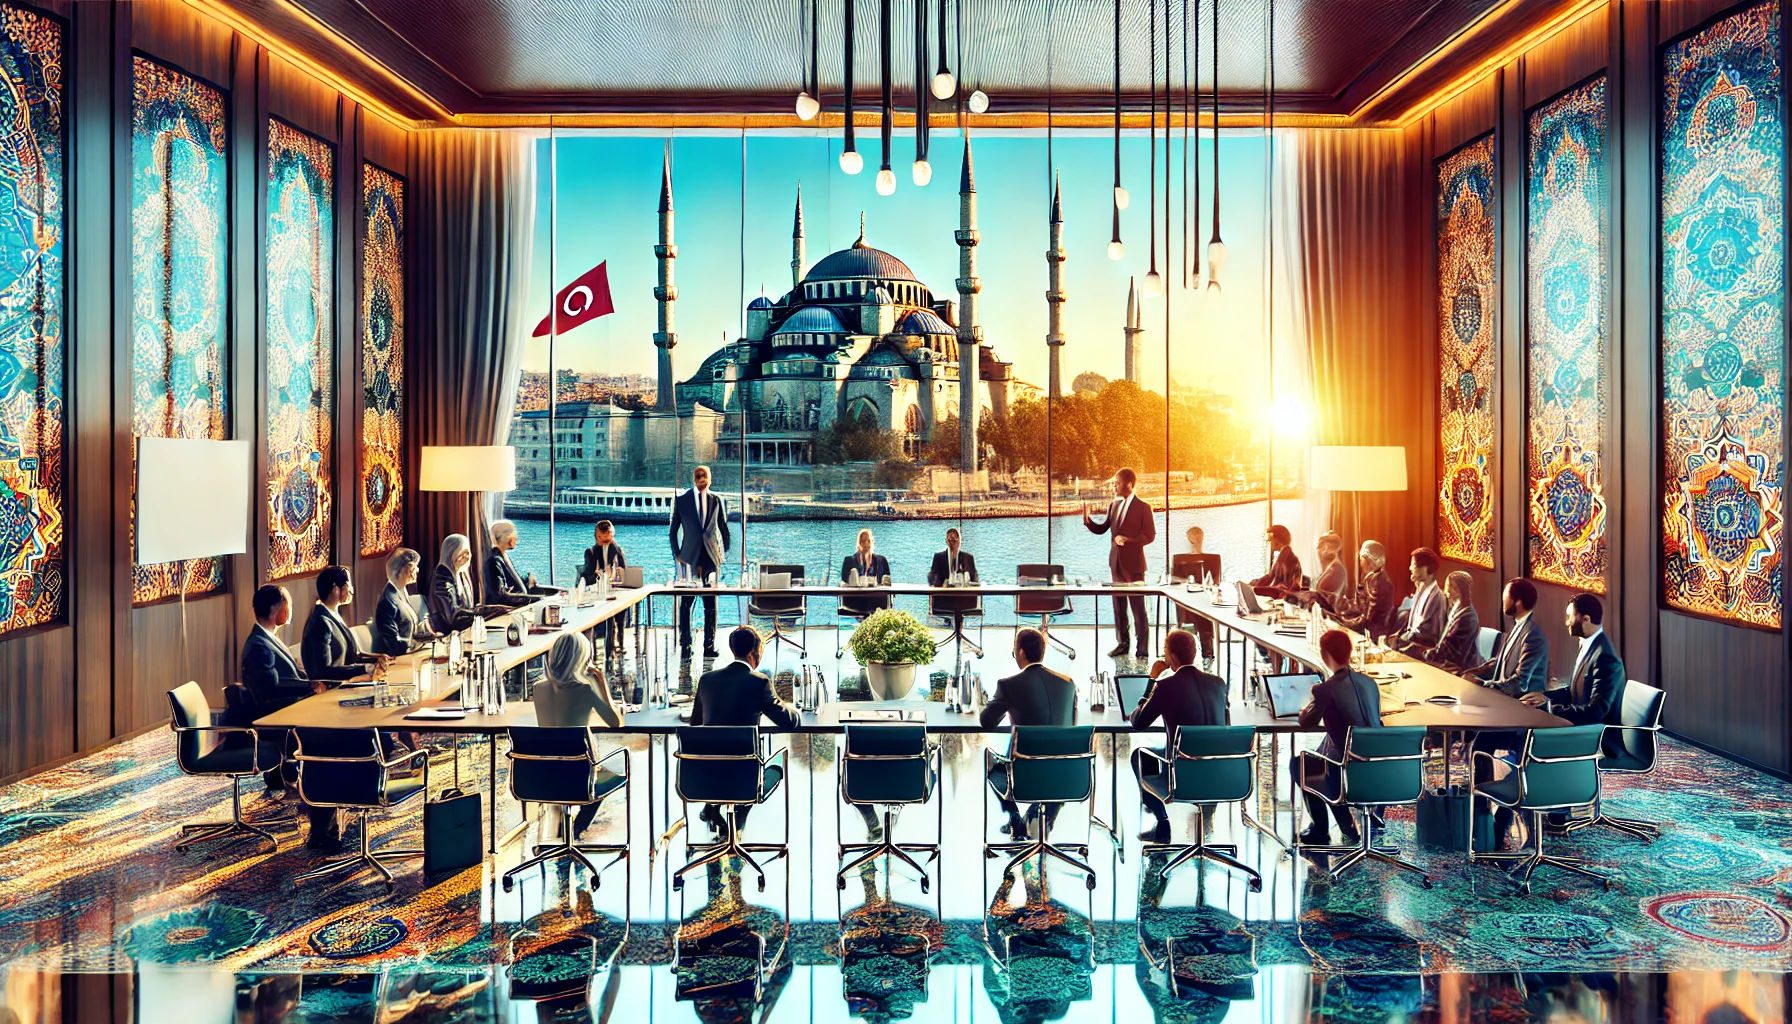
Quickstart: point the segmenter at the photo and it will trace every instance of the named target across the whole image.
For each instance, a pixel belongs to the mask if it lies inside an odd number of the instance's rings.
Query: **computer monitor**
[[[1277,719],[1296,718],[1309,699],[1313,688],[1323,680],[1318,673],[1279,673],[1266,675],[1262,677],[1268,692],[1273,716]]]
[[[1218,583],[1222,579],[1221,556],[1214,554],[1195,554],[1183,553],[1172,555],[1171,574],[1174,581],[1183,582],[1192,577],[1196,583],[1204,584],[1209,578]]]
[[[1240,615],[1258,615],[1264,612],[1250,583],[1240,580],[1235,583],[1237,594],[1237,609]]]
[[[1140,674],[1116,674],[1115,679],[1119,695],[1120,709],[1123,713],[1130,716],[1143,700],[1149,689],[1151,680],[1148,676]]]

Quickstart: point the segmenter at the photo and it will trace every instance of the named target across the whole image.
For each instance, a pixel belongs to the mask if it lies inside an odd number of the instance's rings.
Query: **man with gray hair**
[[[711,475],[708,467],[699,465],[692,472],[693,486],[675,498],[669,524],[669,536],[672,553],[679,566],[699,580],[707,580],[710,574],[719,572],[731,543],[725,504],[710,488]],[[715,658],[716,600],[712,593],[702,596],[705,628],[704,658]],[[691,616],[694,599],[688,595],[679,598],[679,633],[681,654],[688,656],[691,649]]]
[[[1359,550],[1359,581],[1355,597],[1340,609],[1339,623],[1345,627],[1377,640],[1391,632],[1398,607],[1394,588],[1385,571],[1387,558],[1385,548],[1379,541],[1365,540]]]

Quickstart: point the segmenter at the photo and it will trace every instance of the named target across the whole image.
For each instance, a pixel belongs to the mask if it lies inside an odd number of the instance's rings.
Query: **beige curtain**
[[[1410,490],[1403,494],[1361,494],[1362,538],[1351,536],[1349,494],[1331,501],[1331,522],[1351,548],[1367,537],[1385,542],[1392,561],[1404,562],[1407,551],[1426,542],[1424,455],[1431,438],[1424,425],[1429,383],[1424,377],[1422,267],[1430,248],[1422,243],[1423,191],[1406,134],[1399,130],[1299,130],[1278,141],[1277,199],[1286,214],[1278,218],[1282,247],[1289,261],[1290,329],[1307,354],[1313,399],[1315,445],[1400,445],[1406,448]]]
[[[535,134],[515,131],[444,129],[418,133],[416,159],[414,329],[408,401],[408,461],[413,477],[406,532],[433,567],[441,537],[466,530],[466,495],[418,492],[413,485],[418,448],[425,445],[489,445],[505,443],[513,410],[525,332],[524,297],[529,280],[536,216]],[[489,541],[489,524],[503,495],[479,495],[473,529],[475,582]]]

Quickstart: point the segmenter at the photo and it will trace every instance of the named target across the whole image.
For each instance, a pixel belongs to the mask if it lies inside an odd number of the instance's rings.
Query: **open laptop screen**
[[[1282,673],[1265,675],[1263,679],[1268,691],[1273,716],[1277,719],[1295,718],[1308,701],[1313,687],[1322,681],[1322,677],[1315,673]]]

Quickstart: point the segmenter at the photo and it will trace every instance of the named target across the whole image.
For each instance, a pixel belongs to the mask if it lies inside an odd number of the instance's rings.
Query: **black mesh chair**
[[[1093,818],[1095,786],[1095,754],[1093,726],[1013,726],[1009,754],[1005,757],[985,747],[985,774],[990,791],[1017,806],[1023,803],[1050,809],[1039,815],[1038,839],[1015,836],[1016,842],[984,844],[986,859],[1005,852],[1012,856],[1004,868],[1004,876],[1027,860],[1038,857],[1041,872],[1047,857],[1057,859],[1083,873],[1088,889],[1096,888],[1096,873],[1084,858],[1088,857],[1088,844],[1053,844],[1049,836],[1055,805],[1088,801]],[[986,799],[984,832],[987,836],[988,803]]]
[[[756,590],[746,608],[750,619],[767,619],[771,625],[771,636],[774,646],[773,662],[776,666],[779,645],[788,644],[806,655],[806,597],[798,593]],[[805,578],[805,567],[800,564],[760,563],[760,576],[789,574],[791,587],[800,586]],[[787,628],[787,623],[794,623],[801,632],[801,640],[796,639]]]
[[[1050,625],[1052,618],[1069,616],[1073,612],[1068,592],[1053,590],[1019,593],[1015,598],[1015,612],[1017,620],[1025,618],[1038,618],[1040,630],[1050,643],[1062,650],[1072,661],[1075,657],[1075,649],[1051,633]],[[1023,563],[1017,566],[1017,579],[1022,587],[1048,583],[1064,578],[1064,568],[1061,564]]]
[[[757,726],[687,726],[677,729],[675,789],[683,805],[684,819],[688,821],[690,802],[717,805],[725,827],[722,839],[708,844],[686,842],[693,859],[672,874],[673,889],[682,889],[686,874],[704,865],[736,857],[755,871],[760,892],[765,889],[765,872],[751,853],[770,852],[774,859],[788,855],[789,801],[785,801],[784,840],[778,843],[750,844],[742,842],[735,807],[760,805],[776,791],[787,772],[787,748],[766,755]]]
[[[973,592],[967,594],[933,595],[929,597],[928,616],[951,623],[951,632],[939,642],[939,647],[950,641],[955,645],[955,665],[962,664],[963,649],[968,647],[976,657],[983,657],[982,649],[984,613],[981,595]],[[972,641],[963,630],[966,618],[974,618],[978,621],[979,635],[977,641]]]
[[[393,848],[371,849],[368,819],[369,812],[398,806],[427,793],[428,750],[405,751],[388,759],[385,755],[376,729],[301,728],[293,729],[300,799],[315,808],[346,809],[358,818],[360,837],[358,851],[296,876],[295,882],[370,865],[381,877],[389,891],[396,887],[386,862],[423,856],[422,848]],[[417,772],[394,777],[395,769]]]
[[[243,780],[277,768],[281,760],[280,747],[272,740],[265,742],[254,727],[212,725],[212,712],[198,683],[190,681],[168,692],[177,766],[185,775],[228,778],[231,782],[232,811],[230,821],[184,824],[176,850],[183,852],[198,842],[249,834],[278,847],[277,838],[266,829],[243,819],[240,787]]]
[[[925,853],[930,863],[939,856],[939,843],[897,843],[894,836],[895,812],[905,805],[927,803],[941,774],[940,747],[928,742],[924,725],[846,724],[844,731],[844,746],[840,766],[840,791],[843,804],[883,808],[882,835],[874,843],[847,844],[838,836],[839,818],[837,814],[837,840],[840,858],[858,854],[837,871],[837,888],[846,889],[846,873],[880,857],[895,857],[920,874],[921,892],[928,893],[930,882],[926,869],[909,854]],[[944,838],[943,800],[937,802],[939,818],[936,835]]]
[[[508,731],[511,744],[507,753],[511,794],[520,802],[561,806],[567,815],[564,834],[559,842],[536,845],[530,858],[502,874],[503,889],[510,891],[516,874],[563,856],[584,866],[595,885],[600,884],[602,872],[629,856],[628,833],[632,803],[629,749],[621,746],[600,758],[593,747],[591,730],[584,728],[511,727]],[[618,790],[624,791],[623,843],[579,843],[574,836],[571,818],[573,809],[598,804]],[[615,855],[600,871],[586,855],[591,853]],[[621,773],[604,768],[603,764],[620,757]]]
[[[1512,862],[1508,871],[1524,893],[1529,893],[1534,870],[1547,864],[1600,882],[1606,890],[1611,888],[1611,879],[1588,868],[1583,860],[1547,854],[1544,849],[1543,814],[1552,811],[1561,811],[1598,804],[1600,787],[1598,766],[1606,725],[1594,724],[1527,730],[1517,766],[1503,778],[1477,784],[1471,771],[1470,802],[1477,793],[1501,807],[1527,814],[1532,849],[1512,852],[1476,852],[1470,843],[1469,863]],[[1486,751],[1474,751],[1474,760],[1494,762],[1494,755]]]
[[[1627,774],[1646,775],[1652,773],[1660,758],[1658,737],[1665,694],[1662,690],[1634,680],[1628,680],[1621,696],[1620,722],[1606,727],[1601,756],[1597,765],[1600,774]],[[1661,826],[1651,822],[1614,816],[1606,813],[1603,795],[1594,818],[1570,827],[1602,825],[1631,836],[1649,841],[1660,836]]]
[[[1173,729],[1168,748],[1162,753],[1148,747],[1142,749],[1145,757],[1158,763],[1159,771],[1143,776],[1141,786],[1167,807],[1172,804],[1190,804],[1196,809],[1192,844],[1154,843],[1144,845],[1145,856],[1169,855],[1161,870],[1163,878],[1188,861],[1206,859],[1245,873],[1251,892],[1261,892],[1262,882],[1259,872],[1237,859],[1237,846],[1205,843],[1207,807],[1221,803],[1245,803],[1253,792],[1257,763],[1255,728],[1248,726],[1183,726]]]

